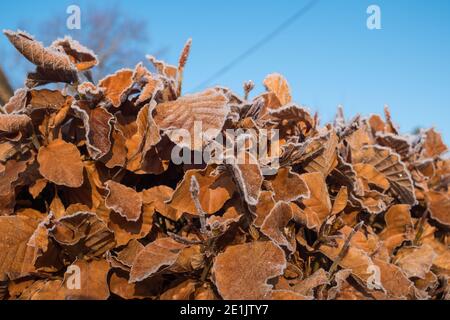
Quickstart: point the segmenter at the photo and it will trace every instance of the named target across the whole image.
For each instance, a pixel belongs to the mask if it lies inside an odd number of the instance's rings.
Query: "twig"
[[[176,241],[182,244],[187,245],[195,245],[202,244],[203,242],[199,240],[191,240],[183,237],[179,235],[172,232],[167,232],[168,236],[172,238]]]
[[[201,229],[201,233],[206,235],[207,234],[206,223],[206,214],[201,205],[199,198],[200,189],[199,184],[195,176],[192,176],[191,179],[190,190],[191,196],[193,200],[198,214],[200,218]]]
[[[425,210],[422,215],[418,223],[417,230],[415,238],[413,242],[414,245],[418,245],[423,234],[424,230],[424,224],[428,215],[428,210]]]
[[[202,281],[200,282],[205,282],[208,275],[212,267],[213,263],[213,259],[209,259],[205,267],[202,272],[200,280]]]
[[[343,246],[341,251],[338,256],[333,263],[329,271],[330,277],[331,278],[333,277],[338,267],[338,266],[342,260],[346,255],[349,249],[350,245],[350,243],[353,237],[359,230],[364,224],[364,221],[360,221],[362,222],[358,223],[348,236]]]
[[[178,79],[177,80],[177,96],[180,96],[182,91],[182,85],[184,68],[186,64],[190,51],[192,43],[192,39],[188,39],[188,40],[185,45],[179,59],[179,62],[177,74]]]
[[[253,81],[250,80],[246,82],[245,81],[243,85],[244,93],[245,96],[244,97],[245,100],[248,100],[249,94],[253,89],[254,89],[255,85]]]

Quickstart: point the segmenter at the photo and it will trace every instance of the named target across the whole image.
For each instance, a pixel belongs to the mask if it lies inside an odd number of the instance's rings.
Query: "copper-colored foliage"
[[[117,71],[114,75],[112,75],[107,77],[99,82],[99,87],[104,88],[105,93],[106,97],[111,104],[116,108],[120,106],[122,102],[126,99],[128,92],[131,88],[133,84],[133,71],[128,69]]]
[[[188,95],[181,97],[174,101],[158,104],[155,110],[154,118],[158,127],[165,131],[174,143],[180,143],[181,146],[185,146],[193,150],[201,150],[204,143],[208,142],[216,137],[221,131],[229,111],[228,98],[218,90],[210,89],[198,94]],[[193,140],[188,140],[188,144],[180,140],[179,129],[184,129],[189,133]],[[195,132],[195,126],[198,127],[199,132]]]
[[[32,87],[39,84],[43,84],[51,82],[66,82],[71,83],[77,80],[77,70],[75,66],[71,61],[68,55],[63,53],[54,47],[45,48],[40,42],[36,41],[33,37],[26,33],[21,31],[15,32],[8,30],[4,32],[9,40],[24,57],[37,66],[37,69],[35,73],[29,74],[29,78],[27,81],[28,86]]]
[[[169,267],[174,264],[185,245],[181,244],[170,238],[162,238],[156,240],[148,245],[139,252],[133,262],[130,272],[130,282],[134,282],[141,281],[149,277],[153,274],[157,272],[163,267]]]
[[[83,165],[79,151],[75,146],[60,139],[52,141],[49,145],[40,147],[37,157],[37,160],[39,164],[39,171],[42,176],[48,180],[58,185],[63,185],[74,188],[82,186],[83,180]]]
[[[141,215],[142,205],[142,200],[139,194],[134,190],[119,183],[112,181],[108,181],[105,183],[108,193],[105,203],[108,208],[118,213],[122,216],[128,221],[138,221]]]
[[[270,292],[272,288],[266,281],[282,274],[286,265],[285,255],[279,247],[271,242],[265,242],[253,242],[235,246],[230,246],[222,253],[218,255],[213,266],[214,282],[222,298],[238,300],[244,299],[264,299]]]
[[[275,94],[282,105],[285,105],[291,102],[291,98],[289,86],[286,80],[282,75],[278,74],[272,74],[267,76],[264,80],[264,84],[268,91],[271,92],[275,93]]]
[[[199,184],[200,190],[199,198],[201,206],[206,213],[212,214],[218,211],[222,208],[226,201],[230,199],[234,192],[235,188],[230,177],[224,174],[214,175],[212,166],[204,170],[190,170],[186,171],[185,176],[173,194],[169,202],[170,206],[178,210],[194,215],[198,215],[197,209],[193,200],[189,195],[189,190],[192,176],[195,176]]]
[[[305,107],[293,103],[287,79],[278,74],[271,74],[263,81],[266,91],[251,99],[249,95],[254,86],[253,82],[244,83],[244,98],[221,86],[188,95],[182,95],[183,73],[192,43],[186,42],[176,66],[148,56],[156,72],[141,62],[133,69],[122,69],[98,82],[80,82],[99,61],[93,52],[70,38],[59,39],[47,48],[24,32],[5,31],[6,35],[19,52],[36,66],[36,70],[28,75],[26,83],[0,110],[0,299],[238,299],[308,300],[313,299],[448,299],[450,275],[450,160],[446,157],[447,147],[436,129],[424,130],[414,136],[401,134],[386,107],[384,116],[356,117],[347,122],[340,107],[335,122],[320,126],[318,118]],[[65,82],[65,90],[34,86]],[[278,140],[263,143],[271,130],[276,130]]]
[[[106,300],[110,294],[107,282],[107,278],[110,267],[107,261],[103,260],[93,260],[89,261],[83,260],[76,261],[71,265],[78,267],[80,271],[80,276],[81,276],[79,289],[68,286],[68,283],[70,275],[66,274],[63,284],[65,300]]]
[[[68,55],[71,62],[76,66],[77,70],[81,71],[85,71],[93,67],[98,64],[98,60],[96,56],[92,51],[85,47],[81,45],[78,41],[74,40],[69,37],[65,37],[64,39],[58,39],[50,46],[56,48],[60,48]]]
[[[294,251],[294,248],[290,239],[287,239],[284,231],[286,227],[289,222],[293,217],[292,210],[288,203],[284,202],[278,202],[270,212],[268,216],[265,219],[261,227],[261,231],[275,243],[281,246],[287,247],[290,251]]]
[[[291,168],[280,168],[280,169],[274,179],[270,181],[271,188],[274,195],[275,200],[280,201],[294,201],[303,198],[309,197],[310,192],[306,184],[299,174],[291,171]]]
[[[11,280],[19,277],[28,275],[34,269],[32,264],[33,260],[33,249],[27,245],[27,244],[33,233],[39,223],[39,220],[24,216],[1,216],[0,221],[0,274],[6,274]]]

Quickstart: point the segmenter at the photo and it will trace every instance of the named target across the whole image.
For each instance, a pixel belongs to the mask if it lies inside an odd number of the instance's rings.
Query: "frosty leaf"
[[[271,186],[274,193],[274,197],[276,201],[295,201],[301,198],[305,198],[309,197],[309,190],[307,186],[300,176],[296,173],[291,171],[291,168],[280,168],[277,174],[273,179],[269,180]]]
[[[246,152],[242,152],[237,158],[232,160],[233,162],[236,161],[237,163],[231,165],[231,170],[232,170],[234,179],[238,186],[239,191],[249,205],[256,205],[261,191],[261,187],[263,183],[263,177],[260,166],[255,158],[252,154]]]
[[[77,41],[67,36],[62,39],[59,39],[53,42],[50,47],[57,50],[61,50],[67,54],[70,60],[76,67],[78,71],[85,71],[93,67],[98,64],[98,59],[94,52],[87,48],[83,46]]]
[[[86,141],[89,152],[93,159],[97,160],[107,154],[111,148],[111,143],[110,136],[112,129],[111,122],[115,117],[102,107],[98,107],[93,109],[83,105],[73,104],[72,108],[78,112],[83,121],[86,133]]]
[[[92,83],[90,82],[84,82],[80,84],[79,84],[77,88],[77,91],[81,94],[85,96],[89,100],[95,102],[99,102],[104,96],[104,89],[100,87],[98,87]]]
[[[221,297],[226,300],[255,300],[262,299],[271,290],[271,286],[267,284],[268,280],[277,276],[282,275],[286,265],[286,260],[283,250],[271,242],[253,242],[234,246],[230,246],[222,253],[217,256],[213,266],[214,282]]]
[[[178,210],[167,204],[166,202],[170,200],[175,190],[167,186],[163,185],[146,190],[141,191],[144,206],[152,208],[159,213],[164,216],[174,221],[178,221],[181,217],[183,213],[183,210]]]
[[[99,87],[104,89],[106,97],[111,104],[116,108],[120,107],[127,97],[130,90],[133,84],[133,71],[130,69],[124,69],[119,71],[112,75],[106,77],[99,82]]]
[[[111,180],[106,182],[106,186],[108,193],[105,202],[106,206],[112,210],[118,213],[128,221],[138,221],[141,215],[142,205],[142,200],[139,194],[135,190],[118,183]]]
[[[124,143],[127,150],[127,156],[128,160],[127,169],[133,171],[140,170],[148,152],[156,145],[160,142],[161,138],[158,128],[153,119],[151,114],[155,104],[148,104],[142,107],[137,116],[136,121],[136,132]]]
[[[35,71],[28,73],[25,82],[26,88],[32,88],[58,82],[67,83],[75,83],[78,79],[75,73],[61,73],[60,71],[49,69],[44,69],[38,66]]]
[[[331,214],[336,214],[344,210],[347,205],[348,199],[348,191],[347,187],[343,186],[342,186],[337,195],[334,201]]]
[[[413,228],[413,224],[410,213],[410,206],[406,205],[396,205],[391,207],[385,215],[386,227],[380,234],[380,239],[384,241],[384,245],[391,251],[392,251],[402,244],[406,240],[412,240],[413,234],[412,235]]]
[[[280,130],[280,137],[287,139],[300,136],[305,136],[310,134],[314,126],[314,120],[306,109],[295,104],[289,104],[274,110],[270,110],[266,117],[270,123],[274,123],[276,126],[276,128]]]
[[[377,258],[371,258],[368,251],[358,246],[358,239],[355,239],[355,241],[351,241],[346,253],[338,264],[343,268],[352,270],[352,274],[365,284],[370,283],[374,270],[379,270],[380,279],[382,287],[381,289],[387,293],[391,297],[396,299],[405,298],[412,293],[412,283],[406,276],[399,267]],[[345,241],[342,239],[337,239],[338,246],[334,248],[329,246],[321,246],[319,250],[331,259],[334,260],[341,254]],[[347,227],[343,233],[348,236],[350,231]]]
[[[172,288],[171,288],[163,293],[160,298],[162,300],[190,300],[195,291],[196,281],[189,279],[187,280]]]
[[[278,245],[282,246],[287,247],[289,251],[294,252],[294,247],[291,240],[287,238],[284,232],[285,228],[290,220],[293,218],[292,210],[288,203],[284,202],[278,202],[273,208],[265,219],[261,227],[261,232],[269,238]]]
[[[411,151],[411,144],[410,140],[406,137],[395,135],[391,133],[388,133],[384,134],[380,133],[376,135],[376,139],[378,143],[382,146],[384,146],[390,148],[400,155],[401,155],[402,159],[402,160],[407,158],[410,155]]]
[[[141,239],[145,237],[150,233],[152,229],[153,223],[154,208],[149,207],[145,205],[143,207],[143,211],[139,220],[135,222],[133,221],[129,221],[116,212],[111,212],[109,216],[108,226],[114,233],[115,238],[118,246],[126,245],[133,239]]]
[[[420,247],[409,247],[401,248],[395,257],[395,264],[397,265],[404,271],[408,278],[418,278],[425,279],[426,275],[430,270],[432,266],[433,262],[437,255],[431,247],[427,245],[424,245]]]
[[[158,73],[159,74],[171,79],[175,80],[177,77],[178,68],[175,66],[165,63],[164,61],[158,60],[153,56],[149,55],[145,56],[153,65]]]
[[[33,83],[30,87],[34,86],[36,84],[42,84],[50,82],[66,82],[71,83],[77,80],[77,69],[66,54],[53,48],[46,48],[39,42],[35,40],[28,34],[22,31],[14,32],[9,30],[3,31],[10,41],[23,56],[38,67],[36,73],[31,75],[31,79],[39,81]]]
[[[25,173],[28,167],[26,161],[18,161],[11,159],[6,162],[4,166],[2,171],[0,171],[0,215],[11,215],[14,213],[15,199],[15,190],[18,184],[20,184],[19,177]]]
[[[380,272],[381,283],[388,294],[388,296],[394,299],[404,299],[412,296],[413,284],[406,276],[400,268],[393,264],[387,262],[380,259],[374,259],[374,264],[379,268]]]
[[[210,216],[206,221],[206,225],[210,227],[211,230],[218,232],[225,233],[233,223],[238,223],[242,216],[241,212],[243,211],[240,205],[232,202],[229,202],[229,207],[225,209],[225,213],[221,216]]]
[[[70,273],[65,273],[65,279],[62,287],[65,289],[65,300],[107,300],[110,294],[107,279],[110,266],[106,260],[93,260],[89,262],[85,260],[78,260],[71,265],[78,267],[80,272],[80,289],[76,288],[72,289],[68,282],[70,282],[70,276],[74,274]]]
[[[192,150],[201,150],[203,143],[208,143],[220,133],[225,122],[226,117],[229,112],[228,100],[225,95],[213,89],[209,89],[204,92],[181,97],[174,101],[167,102],[158,104],[155,110],[154,119],[159,128],[165,131],[172,141],[184,147],[188,147]],[[186,139],[185,134],[190,134],[186,143]]]
[[[0,137],[4,134],[13,134],[25,129],[31,123],[31,119],[28,116],[24,115],[19,115],[0,114]]]
[[[129,272],[133,262],[137,255],[145,247],[138,240],[133,239],[116,255],[109,253],[107,257],[112,267],[121,269]]]
[[[340,260],[339,264],[342,268],[351,270],[353,275],[354,275],[364,282],[366,282],[371,274],[369,267],[373,265],[373,263],[368,253],[362,249],[355,246],[351,244],[347,250],[348,250],[344,257]],[[334,261],[338,258],[344,247],[345,241],[344,237],[340,239],[336,239],[337,245],[336,247],[332,246],[322,245],[319,250],[329,258]],[[346,237],[351,232],[351,228],[345,227],[342,231]]]
[[[26,275],[34,269],[32,265],[34,254],[34,249],[27,245],[30,238],[33,234],[39,223],[39,220],[38,220],[24,216],[0,216],[0,274],[5,274],[9,276],[9,278],[14,279]]]
[[[360,154],[356,157],[352,159],[353,163],[365,163],[373,165],[377,171],[384,175],[390,184],[390,190],[400,199],[401,203],[413,205],[416,203],[416,200],[411,176],[404,163],[400,159],[399,155],[386,148],[377,146],[367,146],[362,148]]]
[[[275,206],[276,202],[273,197],[273,193],[270,191],[262,191],[259,196],[258,201],[255,207],[255,211],[256,217],[253,223],[256,227],[261,227],[261,226],[269,213],[270,213],[274,206]]]
[[[28,90],[28,100],[27,111],[31,111],[31,112],[42,109],[49,109],[52,111],[56,111],[62,108],[66,104],[68,99],[71,101],[72,97],[63,95],[62,92],[55,90],[42,89],[38,90],[39,89]]]
[[[423,244],[429,245],[435,252],[436,256],[433,260],[433,270],[439,274],[450,275],[450,250],[448,246],[437,240],[433,237],[428,237],[423,240]],[[426,232],[423,233],[426,234]]]
[[[10,114],[16,112],[23,110],[26,106],[27,100],[27,94],[28,90],[25,88],[20,88],[15,91],[14,94],[9,100],[3,107],[6,112]]]
[[[444,143],[442,139],[441,134],[437,133],[434,129],[430,129],[424,133],[424,136],[425,140],[423,146],[422,156],[432,158],[440,156],[440,155],[449,150],[448,149],[447,147]]]
[[[46,146],[42,146],[39,150],[37,158],[39,165],[39,172],[48,180],[58,185],[64,185],[68,187],[75,188],[80,187],[83,183],[83,165],[80,153],[75,146],[60,139],[56,139]]]
[[[310,276],[308,278],[304,279],[297,284],[292,287],[293,291],[294,291],[305,296],[314,296],[314,289],[320,286],[328,284],[330,280],[329,279],[330,275],[323,269],[319,269]]]
[[[253,108],[250,110],[253,112],[252,116],[259,119],[264,119],[268,116],[267,115],[271,110],[275,110],[281,107],[282,105],[275,93],[271,92],[266,92],[257,97],[253,100]]]
[[[141,62],[135,68],[133,76],[133,80],[142,88],[139,97],[135,103],[138,104],[146,102],[154,98],[158,92],[163,91],[164,87],[164,83],[159,78],[152,74],[147,70]]]
[[[346,283],[347,278],[351,275],[351,270],[347,269],[342,269],[337,272],[334,277],[334,281],[336,282],[336,285],[328,290],[328,294],[327,299],[330,300],[335,300],[339,294],[341,294]]]
[[[447,226],[450,226],[450,195],[443,192],[428,191],[425,195],[425,197],[431,217],[437,221]]]
[[[162,269],[169,267],[175,263],[182,249],[186,247],[170,238],[160,238],[147,245],[136,257],[131,268],[130,275],[130,283],[141,281],[151,276]]]
[[[310,191],[310,195],[309,198],[302,200],[303,204],[306,206],[304,211],[307,218],[309,228],[314,228],[318,229],[326,219],[330,215],[332,207],[327,188],[323,175],[318,172],[316,173],[312,173],[304,174],[301,176]]]
[[[337,159],[337,152],[338,138],[335,132],[333,131],[324,137],[319,140],[321,141],[320,145],[323,146],[323,151],[320,152],[308,159],[307,158],[306,164],[304,167],[307,172],[320,172],[326,177],[336,165]],[[311,153],[311,145],[305,150],[307,153]]]
[[[104,222],[97,217],[94,213],[88,212],[78,212],[71,215],[65,216],[57,220],[49,232],[50,236],[62,246],[64,247],[68,254],[76,256],[84,255],[87,257],[96,257],[101,256],[107,251],[111,249],[115,246],[114,237],[113,233],[108,229]]]
[[[285,105],[292,101],[291,100],[290,88],[286,80],[282,75],[278,74],[269,74],[264,80],[264,85],[268,91],[275,93],[281,104]]]
[[[384,175],[377,171],[377,169],[373,166],[369,164],[368,164],[358,163],[360,164],[355,164],[353,167],[358,176],[366,180],[368,184],[372,184],[382,189],[383,190],[387,190],[390,186],[389,182],[384,176]]]
[[[223,174],[213,175],[211,166],[204,170],[191,170],[187,171],[182,182],[177,187],[171,199],[168,203],[172,207],[179,211],[186,212],[192,215],[198,215],[198,213],[189,191],[190,185],[191,177],[195,175],[200,187],[199,197],[200,203],[204,211],[209,214],[213,214],[222,208],[226,201],[230,199],[234,192],[235,188],[231,178]]]
[[[153,277],[137,283],[129,283],[127,273],[122,271],[118,271],[114,270],[111,275],[109,281],[110,292],[124,299],[136,299],[155,298],[162,289],[163,285],[163,277]]]

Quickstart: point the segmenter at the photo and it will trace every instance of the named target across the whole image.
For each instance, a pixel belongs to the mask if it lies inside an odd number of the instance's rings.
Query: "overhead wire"
[[[320,0],[311,0],[292,15],[285,20],[279,25],[265,36],[233,59],[229,63],[225,65],[215,72],[205,80],[200,83],[194,87],[193,91],[197,91],[202,89],[208,85],[215,80],[219,78],[237,65],[250,55],[257,51],[266,44],[272,40],[285,30],[288,27],[302,17],[312,9],[318,4]]]

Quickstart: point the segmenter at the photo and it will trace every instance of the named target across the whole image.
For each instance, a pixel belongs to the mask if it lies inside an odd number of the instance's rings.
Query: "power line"
[[[303,16],[313,8],[317,5],[320,0],[310,0],[307,4],[286,20],[271,32],[264,37],[234,59],[226,65],[221,68],[204,81],[199,84],[195,87],[193,91],[197,91],[208,85],[215,80],[227,72],[239,63],[244,59],[259,49],[268,42],[270,41],[292,24],[297,20]]]

